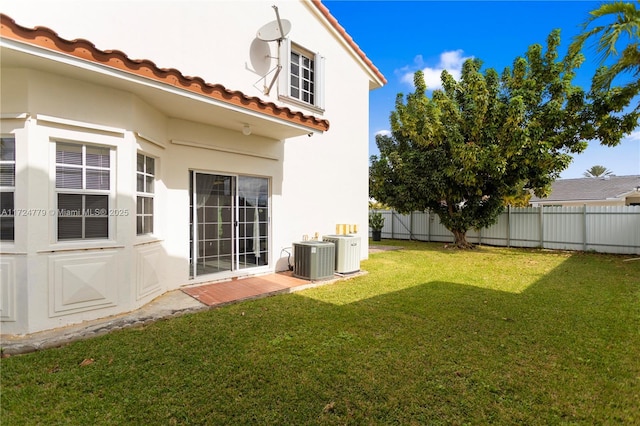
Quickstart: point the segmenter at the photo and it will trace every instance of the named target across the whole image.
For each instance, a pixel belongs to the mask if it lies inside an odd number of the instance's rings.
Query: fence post
[[[394,224],[395,210],[391,210],[391,238],[394,239],[395,239]]]
[[[541,209],[539,211],[540,231],[540,248],[544,248],[544,227],[543,208],[544,208],[542,205],[537,208]]]
[[[428,224],[427,229],[427,241],[431,242],[431,214],[432,214],[430,209],[428,209],[427,212],[427,220]]]
[[[511,221],[511,206],[509,203],[507,210],[507,247],[510,247]]]
[[[409,226],[409,239],[410,241],[413,240],[413,212],[410,212],[409,217],[410,221]]]
[[[586,251],[587,243],[587,206],[585,203],[583,206],[583,251]]]

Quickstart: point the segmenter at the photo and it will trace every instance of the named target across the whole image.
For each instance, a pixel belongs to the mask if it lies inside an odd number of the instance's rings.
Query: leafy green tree
[[[369,210],[388,210],[388,206],[385,206],[384,204],[374,200],[370,200],[368,204],[369,206]]]
[[[611,112],[602,96],[595,94],[596,109],[582,89],[572,84],[575,70],[584,58],[578,54],[570,54],[560,61],[557,52],[561,35],[557,29],[548,36],[546,52],[539,44],[530,46],[525,56],[516,58],[512,68],[506,68],[501,77],[491,68],[481,73],[481,61],[476,59],[464,62],[460,80],[456,81],[446,70],[441,75],[443,90],[433,90],[431,98],[427,96],[423,73],[417,72],[414,77],[415,91],[405,97],[399,93],[391,119],[392,136],[379,135],[376,140],[381,155],[371,157],[369,196],[403,213],[412,211],[430,209],[436,213],[445,227],[453,233],[456,245],[461,248],[473,247],[466,240],[466,231],[491,226],[504,208],[504,198],[517,195],[518,189],[529,188],[538,196],[544,196],[552,183],[571,162],[571,154],[582,152],[586,147],[585,139],[591,139],[598,130],[598,123]],[[622,135],[610,130],[608,140],[613,142]]]
[[[530,191],[526,188],[518,188],[511,194],[504,197],[503,202],[505,206],[520,207],[528,207],[532,195]]]
[[[586,177],[590,177],[592,178],[611,175],[613,172],[605,167],[601,165],[595,165],[585,171],[583,175]]]

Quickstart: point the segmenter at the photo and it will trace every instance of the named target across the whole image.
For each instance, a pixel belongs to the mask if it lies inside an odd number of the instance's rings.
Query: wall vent
[[[294,268],[293,275],[296,277],[309,280],[319,280],[333,277],[335,268],[335,246],[332,242],[309,241],[302,241],[304,242],[293,243],[294,253]]]

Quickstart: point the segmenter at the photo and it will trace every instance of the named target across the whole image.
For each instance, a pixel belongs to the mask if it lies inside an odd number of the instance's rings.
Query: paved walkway
[[[251,299],[259,297],[264,297],[285,292],[297,291],[321,284],[325,284],[328,280],[317,282],[316,283],[294,277],[291,272],[282,272],[273,274],[228,281],[206,285],[202,285],[185,288],[181,290],[207,306],[218,306],[243,300]]]
[[[293,277],[291,271],[266,275],[193,286],[167,292],[141,308],[128,313],[51,330],[20,336],[1,336],[0,344],[3,356],[21,354],[59,346],[78,340],[87,339],[121,329],[144,326],[157,320],[213,308],[240,301],[265,297],[278,294],[289,293],[334,282],[345,278],[337,275],[331,279],[320,281],[309,281]],[[348,276],[348,278],[364,274],[360,272]]]

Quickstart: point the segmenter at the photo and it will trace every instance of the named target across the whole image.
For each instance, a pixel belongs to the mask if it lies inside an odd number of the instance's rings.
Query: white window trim
[[[318,113],[323,113],[325,109],[325,86],[324,82],[325,66],[325,58],[318,53],[313,54],[312,51],[296,44],[292,44],[290,38],[284,38],[280,45],[280,60],[283,68],[279,75],[278,88],[279,99],[303,107],[310,109]],[[290,57],[292,51],[307,56],[313,55],[314,67],[314,104],[309,103],[290,95],[291,71],[291,61]]]

